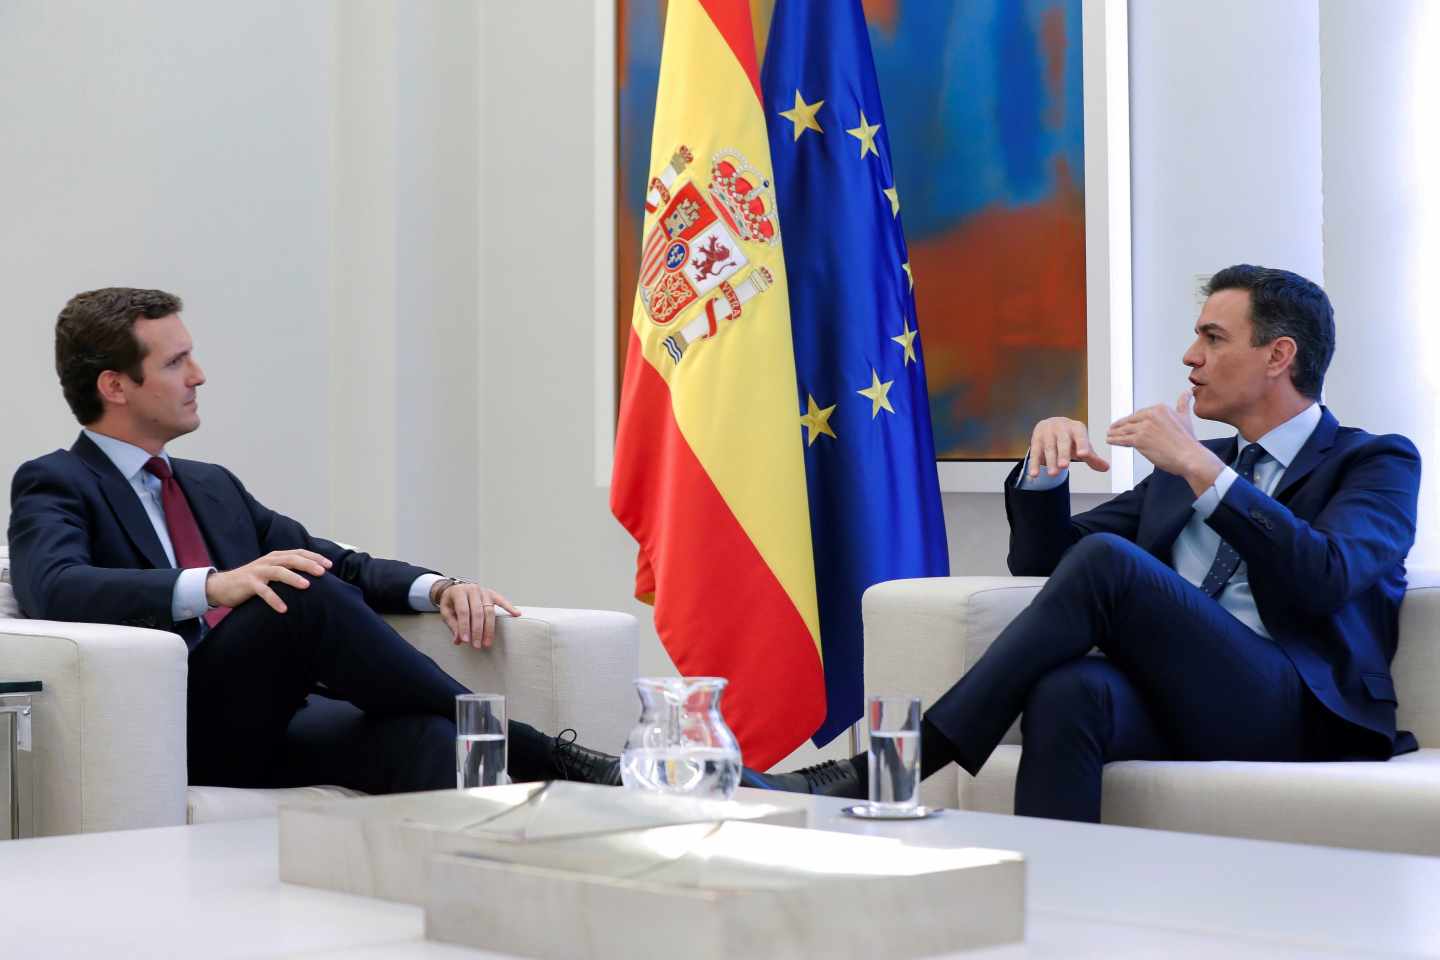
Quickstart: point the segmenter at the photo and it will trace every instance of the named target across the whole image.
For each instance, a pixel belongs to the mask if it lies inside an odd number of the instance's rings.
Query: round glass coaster
[[[920,805],[906,808],[872,806],[868,803],[860,803],[842,808],[844,815],[866,820],[902,820],[921,819],[938,816],[942,809]]]

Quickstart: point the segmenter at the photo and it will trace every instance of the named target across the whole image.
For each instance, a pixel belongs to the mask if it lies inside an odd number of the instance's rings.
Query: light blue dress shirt
[[[1228,464],[1222,470],[1213,485],[1192,503],[1192,515],[1174,543],[1172,560],[1174,568],[1181,577],[1198,587],[1208,573],[1218,552],[1221,538],[1206,522],[1239,476]],[[1256,461],[1253,485],[1265,495],[1273,495],[1286,471],[1321,420],[1321,407],[1315,403],[1257,440],[1266,453]],[[1247,565],[1242,561],[1217,599],[1227,611],[1260,635],[1268,637],[1249,586]],[[1052,477],[1043,474],[1032,481],[1027,475],[1028,455],[1017,484],[1021,490],[1041,491],[1057,487],[1068,478],[1068,469]],[[1236,457],[1250,440],[1239,436]]]
[[[152,454],[137,446],[84,428],[84,433],[102,450],[132,487],[141,503],[171,566],[176,564],[173,546],[166,524],[161,496],[162,480],[144,469]],[[205,593],[206,579],[214,567],[183,569],[173,588],[171,615],[174,623],[202,616],[209,608]],[[409,605],[418,612],[432,612],[438,608],[429,601],[429,590],[441,576],[428,573],[420,576],[413,582],[408,594]],[[162,450],[159,456],[169,465],[169,455]]]

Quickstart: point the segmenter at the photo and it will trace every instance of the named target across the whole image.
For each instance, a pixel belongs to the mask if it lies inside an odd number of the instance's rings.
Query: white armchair
[[[186,786],[186,648],[179,636],[164,631],[96,624],[15,619],[8,584],[0,584],[0,679],[42,680],[45,688],[34,703],[36,833],[40,836],[170,825],[272,812],[285,792]],[[573,727],[585,745],[618,753],[637,714],[632,682],[638,670],[637,626],[634,617],[619,612],[522,607],[523,617],[498,617],[496,644],[488,652],[454,646],[438,615],[407,615],[386,618],[410,642],[471,689],[506,693],[510,715],[552,734]],[[7,566],[0,547],[0,568]]]
[[[1402,607],[1399,650],[1391,668],[1399,698],[1399,727],[1415,732],[1422,749],[1386,762],[1300,763],[1121,761],[1105,766],[1102,806],[1105,823],[1183,831],[1440,856],[1440,585],[1435,573],[1410,571],[1410,587]],[[1027,605],[1044,582],[1042,578],[954,577],[890,581],[870,588],[863,599],[867,691],[915,694],[928,706],[974,664],[1013,617]],[[1022,746],[1017,722],[978,775],[972,778],[953,764],[931,776],[921,787],[923,803],[1005,814],[1013,812],[1013,792]]]

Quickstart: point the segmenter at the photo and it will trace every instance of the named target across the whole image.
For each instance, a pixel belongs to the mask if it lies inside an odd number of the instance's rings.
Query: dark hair
[[[97,385],[98,376],[107,369],[124,373],[137,383],[144,383],[142,364],[146,351],[134,333],[134,323],[141,318],[158,319],[178,313],[183,308],[180,298],[162,291],[130,288],[106,288],[78,294],[70,299],[57,318],[55,332],[55,363],[65,399],[79,422],[84,426],[100,418],[104,411]]]
[[[1291,369],[1291,381],[1299,393],[1312,399],[1320,399],[1324,378],[1335,349],[1334,311],[1328,297],[1319,285],[1293,272],[1240,263],[1216,273],[1201,290],[1206,297],[1226,289],[1248,290],[1251,298],[1252,346],[1264,346],[1281,337],[1290,337],[1298,347]]]

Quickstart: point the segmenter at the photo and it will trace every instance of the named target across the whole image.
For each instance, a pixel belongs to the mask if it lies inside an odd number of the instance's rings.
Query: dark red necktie
[[[168,463],[160,457],[152,457],[144,466],[145,470],[162,480],[161,501],[177,567],[182,569],[214,567],[199,527],[182,489],[175,479]],[[231,611],[230,607],[217,607],[209,610],[204,616],[205,621],[212,629]]]

